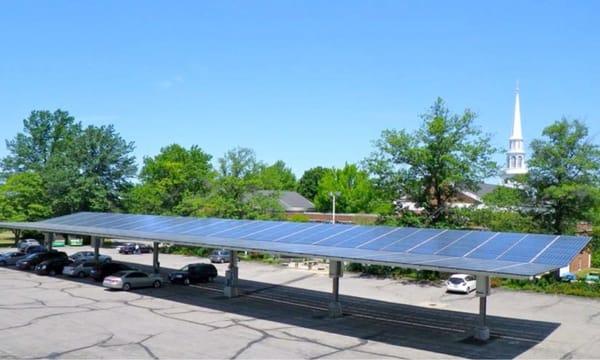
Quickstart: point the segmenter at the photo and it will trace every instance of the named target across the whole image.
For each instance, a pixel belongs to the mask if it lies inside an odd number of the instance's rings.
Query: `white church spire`
[[[517,81],[514,114],[511,135],[509,139],[509,147],[507,153],[505,175],[507,179],[515,175],[527,173],[527,169],[522,131],[519,88],[519,85]]]
[[[513,123],[512,131],[510,139],[522,140],[522,134],[521,117],[520,106],[519,89],[519,85],[517,81],[515,100]]]

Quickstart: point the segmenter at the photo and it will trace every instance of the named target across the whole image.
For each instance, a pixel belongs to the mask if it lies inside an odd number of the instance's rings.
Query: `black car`
[[[39,275],[48,275],[53,276],[57,274],[62,274],[64,267],[73,261],[67,258],[59,257],[61,258],[55,258],[44,261],[39,264],[35,267],[35,272]]]
[[[35,268],[39,264],[47,260],[59,258],[68,259],[67,254],[63,252],[53,251],[46,251],[32,254],[20,260],[16,263],[17,268],[23,270],[30,270]]]
[[[116,262],[111,262],[109,263],[104,263],[95,268],[90,271],[90,275],[94,280],[101,283],[104,279],[106,277],[121,271],[136,270],[136,269],[124,264]]]
[[[191,283],[205,282],[212,281],[217,275],[217,270],[215,266],[211,264],[198,263],[196,264],[190,264],[185,266],[178,271],[171,272],[169,275],[169,279],[171,283],[178,283],[188,285]]]
[[[48,251],[47,250],[44,246],[40,245],[32,245],[25,248],[24,253],[29,254],[44,252]]]
[[[153,250],[153,248],[147,245],[143,244],[131,244],[131,243],[120,247],[119,249],[119,253],[124,254],[134,254],[139,250],[139,253],[151,253]],[[138,249],[136,249],[136,245],[137,247]]]

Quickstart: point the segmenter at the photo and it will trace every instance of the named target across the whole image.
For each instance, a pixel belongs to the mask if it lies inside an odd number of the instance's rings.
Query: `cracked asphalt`
[[[160,289],[143,289],[130,292],[110,291],[90,281],[63,277],[43,277],[9,268],[0,268],[0,358],[145,358],[187,358],[252,359],[407,358],[596,358],[600,356],[600,301],[589,299],[496,290],[487,302],[492,339],[484,345],[470,338],[470,330],[477,318],[478,300],[472,295],[447,295],[440,286],[361,277],[355,274],[346,274],[340,283],[345,317],[332,320],[325,315],[332,281],[328,277],[306,271],[241,261],[240,274],[243,296],[229,300],[221,294],[222,281],[189,287],[168,285]],[[161,254],[160,261],[164,272],[203,259]],[[151,265],[151,254],[124,256],[111,249],[101,249],[115,259],[145,266]],[[221,277],[227,268],[225,264],[217,266]],[[66,252],[82,250],[74,247]]]

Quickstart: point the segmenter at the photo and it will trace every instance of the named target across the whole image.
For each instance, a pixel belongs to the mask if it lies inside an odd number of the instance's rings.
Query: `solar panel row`
[[[295,250],[294,244],[312,245],[322,247],[332,247],[338,253],[350,254],[349,250],[374,251],[385,252],[380,259],[399,261],[401,257],[420,255],[431,255],[447,257],[456,264],[456,258],[471,259],[469,265],[485,267],[492,260],[502,262],[551,265],[557,267],[563,266],[585,246],[589,240],[581,237],[507,233],[497,233],[486,231],[471,231],[390,227],[384,226],[363,226],[339,224],[326,224],[217,219],[98,213],[79,213],[41,222],[47,224],[142,232],[149,233],[221,238],[287,244],[285,248]],[[436,259],[438,265],[448,265],[441,259]]]

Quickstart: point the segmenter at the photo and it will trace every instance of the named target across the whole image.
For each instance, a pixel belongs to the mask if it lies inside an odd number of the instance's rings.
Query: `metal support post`
[[[100,242],[100,238],[95,236],[91,238],[94,249],[94,261],[97,265],[99,262],[99,254]]]
[[[48,251],[50,251],[52,250],[52,246],[55,238],[55,234],[53,233],[45,233],[44,236],[45,247],[46,247]]]
[[[160,271],[159,252],[159,242],[154,242],[153,245],[153,271],[158,274]]]
[[[483,341],[489,340],[490,336],[490,331],[487,325],[487,296],[490,295],[490,280],[488,276],[477,276],[477,285],[476,296],[479,297],[479,321],[478,325],[474,329],[474,338]]]
[[[230,253],[230,260],[228,270],[226,271],[225,280],[224,295],[231,298],[239,296],[238,279],[238,264],[237,266],[238,259],[237,252],[232,250]]]
[[[342,262],[340,261],[330,260],[330,278],[332,278],[332,298],[329,304],[329,316],[333,318],[341,317],[343,315],[342,310],[341,304],[339,300],[339,278],[343,275]]]

